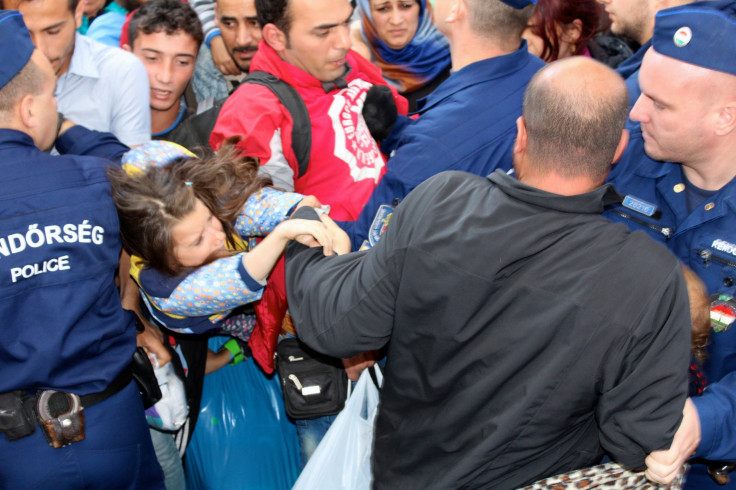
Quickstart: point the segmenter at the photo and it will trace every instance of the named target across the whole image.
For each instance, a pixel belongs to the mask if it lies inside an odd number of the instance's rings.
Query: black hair
[[[132,48],[139,33],[148,34],[159,32],[164,32],[168,35],[172,35],[179,31],[183,31],[194,39],[199,46],[202,42],[204,37],[201,23],[195,11],[189,4],[179,0],[150,0],[139,7],[132,16],[129,25],[129,43]]]

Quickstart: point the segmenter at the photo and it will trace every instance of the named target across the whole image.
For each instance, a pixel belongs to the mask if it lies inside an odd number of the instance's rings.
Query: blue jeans
[[[168,433],[149,428],[152,442],[157,459],[163,471],[166,490],[186,490],[185,477],[181,458],[178,451],[173,435]]]
[[[304,468],[320,442],[335,419],[338,415],[330,415],[311,419],[295,420],[299,440],[300,452],[300,471]]]

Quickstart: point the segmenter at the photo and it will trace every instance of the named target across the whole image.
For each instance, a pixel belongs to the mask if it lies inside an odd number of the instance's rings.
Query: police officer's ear
[[[732,100],[726,102],[721,109],[716,122],[715,133],[719,136],[724,136],[733,133],[736,128],[736,100]]]
[[[262,35],[265,42],[278,53],[285,51],[288,47],[288,37],[285,32],[280,29],[270,22],[262,28]]]

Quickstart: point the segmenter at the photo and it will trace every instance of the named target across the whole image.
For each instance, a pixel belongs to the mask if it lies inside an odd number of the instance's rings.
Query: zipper
[[[702,258],[705,266],[708,266],[710,261],[714,261],[731,267],[736,268],[736,262],[721,257],[706,249],[697,249],[696,254]]]
[[[666,227],[661,227],[647,222],[617,209],[612,209],[611,212],[648,228],[662,234],[667,241],[671,237],[674,231],[672,228]]]
[[[298,378],[295,374],[290,374],[288,377],[294,384],[299,391],[303,390],[303,387]]]

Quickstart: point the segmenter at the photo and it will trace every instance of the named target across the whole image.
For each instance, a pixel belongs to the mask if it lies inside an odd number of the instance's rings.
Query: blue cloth
[[[106,45],[114,47],[119,47],[123,27],[125,23],[128,11],[113,1],[104,9],[104,13],[95,18],[88,28],[86,34],[88,37]]]
[[[163,476],[154,452],[137,386],[132,382],[121,392],[98,404],[84,409],[86,435],[84,440],[59,449],[51,448],[39,428],[30,436],[11,442],[0,436],[0,474],[3,488],[13,489],[48,488],[67,490],[112,488],[134,490],[165,490]]]
[[[706,68],[736,75],[736,66],[733,62],[736,57],[736,3],[731,0],[697,2],[658,11],[655,17],[653,40],[654,49],[660,54]]]
[[[622,194],[631,195],[657,206],[662,216],[657,219],[642,215],[621,207],[609,210],[604,214],[612,220],[623,222],[632,229],[641,229],[666,246],[704,281],[710,294],[724,293],[736,296],[736,178],[726,185],[691,212],[687,211],[686,194],[680,164],[653,161],[645,155],[640,131],[633,131],[630,143],[620,163],[615,165],[609,179]],[[701,397],[692,398],[700,417],[702,437],[696,456],[714,460],[732,460],[736,451],[736,328],[732,327],[722,332],[712,331],[704,370],[709,386]],[[693,465],[685,488],[699,489],[716,488],[736,488],[736,480],[732,479],[726,487],[720,487],[707,476],[704,465]],[[627,214],[621,217],[615,212]]]
[[[386,172],[357,221],[340,223],[350,236],[355,251],[367,237],[368,230],[379,207],[402,199],[413,189],[431,176],[446,170],[460,170],[484,176],[498,168],[509,170],[512,165],[511,152],[516,134],[516,120],[521,114],[523,95],[530,78],[545,64],[539,58],[528,53],[525,40],[514,53],[475,62],[454,73],[431,94],[420,102],[420,116],[416,121],[401,117],[391,135],[382,143],[382,151],[390,156]]]
[[[82,395],[102,391],[131,361],[136,345],[132,313],[122,310],[114,276],[118,266],[121,247],[117,214],[111,198],[105,170],[113,161],[87,156],[51,156],[37,149],[29,135],[14,130],[0,129],[0,267],[0,314],[3,324],[3,340],[0,344],[0,372],[11,374],[0,377],[0,393],[16,390],[57,389]],[[139,393],[132,383],[120,393],[103,402],[85,409],[86,439],[61,449],[52,449],[39,430],[31,436],[11,443],[0,437],[0,472],[3,488],[53,487],[58,488],[105,487],[113,481],[121,488],[163,488],[160,469],[156,464]],[[100,134],[81,128],[60,137],[60,148],[94,146],[74,139],[96,138]],[[126,147],[110,144],[109,135],[101,135],[109,150],[118,155]]]
[[[21,14],[16,11],[6,10],[0,12],[0,45],[5,46],[12,46],[14,49],[6,49],[0,52],[0,89],[6,85],[28,62],[35,48],[28,31],[25,25]]]
[[[650,39],[640,47],[634,54],[619,65],[616,71],[624,78],[627,88],[629,96],[629,107],[632,108],[641,93],[638,81],[638,77],[644,55],[652,43]],[[630,118],[627,124],[627,129],[631,124]]]
[[[451,63],[449,43],[446,37],[436,29],[432,21],[431,8],[427,6],[426,0],[418,0],[420,11],[416,33],[406,46],[400,49],[392,49],[381,40],[376,31],[373,23],[370,5],[370,0],[358,0],[362,19],[361,28],[362,35],[373,55],[377,64],[382,70],[384,77],[394,85],[401,92],[411,92],[435,79],[439,75],[444,72]]]
[[[117,48],[108,47],[77,33],[74,52],[72,56],[69,68],[58,80],[55,94],[58,100],[58,108],[66,118],[90,129],[112,133],[125,144],[131,147],[151,140],[150,91],[147,73],[142,63],[132,54]]]

